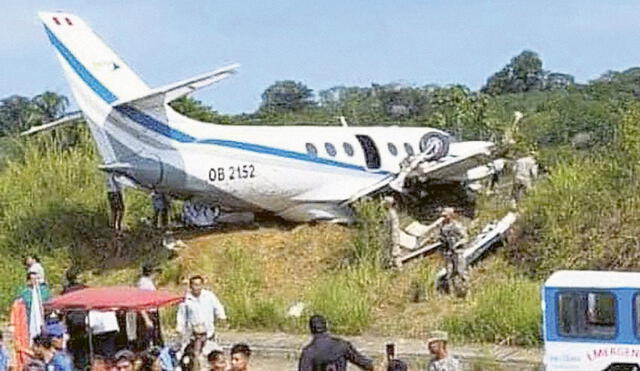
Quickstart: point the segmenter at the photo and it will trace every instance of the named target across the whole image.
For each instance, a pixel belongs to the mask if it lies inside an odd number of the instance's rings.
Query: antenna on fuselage
[[[343,127],[348,127],[348,125],[345,117],[343,116],[339,116],[339,118],[340,122]]]

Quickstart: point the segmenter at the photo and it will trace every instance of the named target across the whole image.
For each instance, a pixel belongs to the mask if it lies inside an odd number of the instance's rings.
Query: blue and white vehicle
[[[590,271],[559,271],[552,274],[545,283],[542,292],[544,348],[544,363],[547,370],[640,370],[640,273],[630,272]]]

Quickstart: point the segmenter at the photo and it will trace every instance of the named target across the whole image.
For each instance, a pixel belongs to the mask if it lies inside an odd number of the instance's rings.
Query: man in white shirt
[[[179,307],[177,315],[177,322],[176,329],[186,342],[191,338],[194,326],[198,324],[204,324],[208,338],[213,339],[215,334],[215,319],[226,320],[226,314],[223,306],[215,294],[209,290],[203,288],[203,278],[198,275],[191,277],[189,281],[190,290],[185,297],[185,301]]]

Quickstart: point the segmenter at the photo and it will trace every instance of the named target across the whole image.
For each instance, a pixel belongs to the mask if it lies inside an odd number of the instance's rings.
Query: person
[[[238,343],[233,345],[230,351],[231,361],[231,371],[249,371],[249,364],[251,353],[251,349],[247,344],[243,343]]]
[[[164,344],[160,328],[160,319],[158,311],[154,309],[146,311],[140,311],[137,317],[137,333],[139,334],[137,344],[137,349],[145,349],[152,345],[162,347]],[[154,268],[149,264],[142,265],[142,274],[137,284],[137,288],[148,290],[157,290],[153,281]]]
[[[89,322],[93,336],[92,337],[94,349],[94,352],[107,358],[112,358],[116,352],[116,341],[117,335],[120,329],[115,311],[103,311],[91,310],[89,313]]]
[[[448,334],[443,331],[433,331],[427,340],[428,351],[434,356],[429,363],[428,367],[428,371],[461,371],[462,369],[459,361],[452,357],[449,353],[447,348]]]
[[[320,315],[312,315],[309,320],[309,326],[313,339],[303,350],[299,362],[298,371],[346,371],[348,361],[365,370],[373,370],[374,366],[373,361],[367,357],[359,353],[350,342],[334,337],[329,334],[326,319]]]
[[[402,266],[401,258],[402,256],[402,248],[399,243],[400,237],[400,220],[396,209],[395,208],[395,201],[393,197],[389,196],[384,198],[383,204],[387,209],[387,219],[388,225],[390,229],[391,241],[390,240],[391,247],[390,252],[391,262],[394,267],[398,268]]]
[[[387,371],[407,371],[408,367],[406,363],[401,360],[397,359],[393,359],[388,363],[387,367]]]
[[[83,284],[78,281],[78,268],[72,267],[65,271],[65,281],[63,284],[63,289],[61,293],[63,295],[67,293],[83,289],[88,287],[87,285]]]
[[[113,357],[114,361],[114,366],[113,371],[133,371],[134,369],[135,356],[134,353],[126,349],[124,349],[117,352]]]
[[[227,371],[227,362],[223,351],[219,350],[214,350],[209,353],[207,357],[210,371]]]
[[[207,338],[207,330],[204,324],[200,323],[195,325],[192,331],[193,335],[191,340],[184,350],[180,362],[181,369],[184,371],[204,371],[209,369],[208,362],[208,354],[215,350],[221,349],[213,342]]]
[[[137,283],[137,287],[140,289],[151,290],[156,290],[156,288],[153,279],[154,271],[153,267],[149,264],[144,264],[141,269],[141,276]]]
[[[163,193],[154,190],[151,194],[152,206],[154,211],[153,218],[153,226],[156,228],[163,228],[167,227],[168,223],[168,214],[170,207],[170,202],[168,196]]]
[[[443,210],[441,215],[443,219],[440,229],[440,241],[443,246],[443,253],[446,265],[446,273],[444,279],[444,289],[449,292],[452,288],[456,290],[456,295],[462,297],[466,296],[468,281],[468,274],[466,270],[466,262],[463,254],[467,243],[467,235],[465,227],[457,220],[457,214],[453,208],[448,207]]]
[[[533,181],[538,175],[538,165],[535,159],[536,151],[530,151],[528,156],[516,160],[514,166],[514,179],[512,195],[514,202],[518,202],[526,192],[533,187]]]
[[[45,281],[45,272],[39,258],[35,255],[28,255],[25,260],[25,261],[27,268],[27,272],[33,272],[39,275],[39,282],[44,283]]]
[[[56,323],[47,327],[47,336],[50,336],[51,340],[51,348],[53,355],[49,363],[55,371],[73,371],[74,369],[71,358],[64,348],[64,340],[65,330],[61,323]]]
[[[53,346],[53,338],[49,335],[39,335],[34,338],[33,353],[35,358],[43,362],[47,371],[73,371],[71,360],[56,350]]]
[[[13,362],[9,351],[7,347],[4,342],[3,335],[3,334],[0,330],[0,371],[6,371],[13,370],[14,368]]]
[[[111,212],[111,226],[117,234],[122,232],[122,222],[124,215],[125,209],[125,205],[123,199],[122,186],[115,180],[115,176],[111,174],[107,179],[107,196]]]
[[[106,358],[100,355],[95,354],[91,362],[90,370],[93,371],[110,371],[111,369],[110,364]],[[80,368],[80,370],[84,370],[84,368]]]
[[[34,339],[41,331],[44,324],[44,314],[43,303],[50,298],[50,291],[47,284],[39,281],[39,274],[35,272],[28,272],[26,278],[26,286],[21,291],[19,296],[23,301],[26,307],[27,319],[30,339]]]
[[[143,371],[162,371],[162,365],[160,356],[161,352],[160,348],[152,347],[152,348],[144,352],[142,356],[142,364],[140,370]]]
[[[189,278],[189,290],[185,297],[185,301],[178,306],[176,330],[184,339],[191,339],[190,333],[196,324],[203,323],[206,329],[208,339],[214,339],[215,335],[215,319],[226,320],[226,315],[224,307],[215,294],[211,291],[203,288],[204,279],[200,276],[196,275]]]
[[[64,322],[69,334],[69,339],[67,345],[67,349],[71,355],[76,369],[83,369],[89,362],[88,356],[89,352],[88,341],[88,335],[86,327],[86,312],[82,310],[70,310],[65,312],[64,317]],[[65,272],[66,281],[63,286],[62,295],[82,289],[89,287],[78,281],[78,274],[77,269],[72,267]]]

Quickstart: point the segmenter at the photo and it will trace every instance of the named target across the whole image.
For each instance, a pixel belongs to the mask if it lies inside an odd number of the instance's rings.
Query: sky
[[[640,0],[537,0],[521,1],[475,0],[284,0],[278,1],[152,0],[3,0],[0,39],[0,99],[15,94],[31,97],[47,90],[70,96],[70,92],[36,12],[62,10],[78,15],[152,87],[179,81],[233,63],[240,63],[238,74],[196,93],[194,97],[224,114],[253,113],[260,105],[261,95],[268,86],[279,80],[301,81],[316,92],[335,86],[369,86],[373,83],[402,83],[417,86],[432,84],[463,84],[475,90],[480,88],[489,76],[500,69],[524,49],[534,50],[543,59],[543,69],[575,75],[578,82],[586,82],[609,70],[621,70],[640,65]]]

